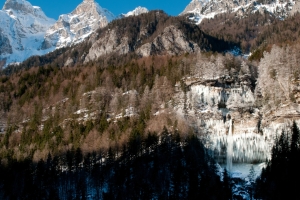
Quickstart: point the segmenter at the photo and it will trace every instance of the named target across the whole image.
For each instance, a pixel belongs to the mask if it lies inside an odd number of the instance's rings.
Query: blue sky
[[[177,15],[184,10],[184,8],[188,5],[191,0],[133,0],[126,0],[128,1],[120,0],[96,0],[100,5],[101,7],[106,8],[112,12],[113,14],[118,15],[122,13],[126,13],[134,9],[135,7],[140,6],[146,7],[150,10],[157,9],[161,9],[170,15]],[[40,6],[47,16],[52,18],[57,19],[60,14],[65,14],[70,12],[75,9],[77,5],[81,3],[84,0],[28,0],[31,4],[36,6]],[[6,0],[0,0],[0,7],[2,8]]]

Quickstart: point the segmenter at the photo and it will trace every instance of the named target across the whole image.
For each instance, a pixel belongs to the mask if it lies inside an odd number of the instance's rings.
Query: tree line
[[[267,164],[266,168],[264,168],[260,177],[256,180],[255,191],[255,198],[262,199],[293,199],[299,195],[298,183],[300,178],[300,174],[299,170],[300,166],[299,162],[300,154],[300,132],[298,127],[295,121],[289,131],[286,130],[281,133],[281,135],[276,137],[275,143],[272,150],[271,160]]]
[[[120,146],[111,147],[108,151],[101,151],[83,154],[80,148],[70,150],[62,155],[53,155],[49,154],[47,159],[35,163],[30,159],[26,159],[20,162],[8,157],[5,163],[2,162],[0,166],[0,195],[1,199],[230,199],[232,195],[231,192],[230,181],[225,171],[223,181],[221,181],[213,159],[208,154],[202,143],[195,136],[191,135],[184,138],[180,137],[179,132],[171,133],[165,128],[160,135],[150,132],[143,135],[137,132],[132,132],[128,142]]]

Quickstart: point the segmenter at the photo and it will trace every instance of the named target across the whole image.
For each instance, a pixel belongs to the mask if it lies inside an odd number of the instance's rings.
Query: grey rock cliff
[[[136,50],[136,54],[143,56],[149,56],[153,54],[163,54],[176,55],[181,54],[185,52],[191,53],[200,51],[200,49],[196,43],[188,41],[184,34],[174,26],[170,26],[165,28],[163,32],[157,37],[155,38],[153,42],[147,43],[142,46]]]
[[[85,62],[96,60],[98,57],[108,55],[114,53],[121,55],[133,52],[142,57],[146,56],[155,55],[176,55],[186,53],[200,52],[200,49],[198,45],[192,41],[189,41],[185,35],[176,26],[172,25],[167,27],[160,33],[150,41],[144,43],[144,37],[151,37],[151,35],[146,35],[145,28],[141,27],[137,38],[135,38],[136,41],[134,45],[129,43],[129,39],[127,35],[120,36],[116,29],[109,29],[98,39],[94,36],[90,37],[90,42],[93,44],[88,53],[85,59]]]

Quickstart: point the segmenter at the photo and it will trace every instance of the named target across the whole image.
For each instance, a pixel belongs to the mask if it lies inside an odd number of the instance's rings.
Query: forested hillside
[[[76,65],[81,65],[88,62],[95,63],[101,63],[103,67],[107,67],[103,63],[111,62],[112,60],[117,61],[119,56],[126,57],[130,60],[143,57],[141,51],[149,51],[151,55],[179,55],[187,53],[196,53],[202,51],[222,52],[228,50],[236,46],[235,41],[225,41],[205,33],[197,26],[184,17],[173,17],[169,16],[163,11],[158,10],[136,16],[115,20],[106,27],[100,29],[83,42],[72,47],[61,48],[43,56],[34,56],[28,59],[19,65],[6,68],[3,73],[8,74],[19,69],[29,68],[39,66],[45,66],[49,65],[61,67],[67,65],[71,66]],[[95,57],[89,54],[99,51],[101,52]],[[183,38],[178,41],[177,37]],[[146,44],[146,50],[144,49]]]
[[[13,159],[9,159],[4,167],[0,165],[1,180],[0,199],[97,199],[196,199],[200,198],[209,199],[227,199],[231,197],[231,192],[230,183],[226,171],[224,174],[224,181],[220,181],[213,159],[209,157],[205,149],[199,140],[194,136],[190,136],[183,140],[178,133],[170,133],[165,129],[160,137],[157,135],[149,132],[145,137],[138,133],[133,133],[127,143],[121,146],[111,147],[107,153],[102,151],[94,152],[83,155],[80,148],[67,151],[65,155],[57,155],[53,157],[50,153],[46,160],[41,160],[37,163],[32,163],[32,161],[27,159],[18,163]]]
[[[299,168],[299,159],[300,155],[299,140],[300,132],[298,127],[295,122],[294,123],[290,130],[282,131],[281,135],[277,136],[274,146],[272,150],[272,155],[271,159],[268,163],[266,168],[262,172],[261,177],[258,178],[256,182],[256,198],[265,199],[285,199],[283,198],[293,199],[298,193],[297,183],[300,177]]]
[[[280,20],[276,18],[276,17],[268,13],[264,13],[256,12],[257,13],[248,14],[247,17],[243,16],[240,16],[236,13],[228,13],[220,14],[215,17],[211,19],[204,19],[199,26],[200,26],[203,31],[208,34],[214,36],[219,39],[225,40],[225,41],[237,43],[241,49],[243,53],[247,53],[254,50],[258,47],[256,40],[262,33],[276,22]]]
[[[258,60],[262,57],[265,50],[269,52],[274,44],[279,46],[294,45],[295,42],[299,43],[298,39],[299,35],[299,19],[300,13],[290,16],[284,20],[280,20],[272,15],[268,13],[262,13],[256,12],[249,15],[247,17],[243,16],[239,16],[235,13],[226,13],[218,15],[212,19],[204,19],[200,25],[199,25],[204,32],[217,38],[223,40],[230,42],[238,43],[240,48],[241,48],[242,52],[247,53],[252,52],[252,57],[251,55],[250,60]]]
[[[243,189],[254,186],[240,177],[231,178],[233,164],[240,163],[255,164],[270,160],[257,183],[256,194],[258,198],[269,199],[275,197],[269,192],[275,190],[282,194],[280,179],[272,179],[279,169],[272,168],[280,158],[286,162],[280,169],[288,169],[297,155],[291,152],[298,137],[287,133],[276,139],[276,134],[287,128],[291,121],[296,121],[291,132],[295,134],[299,132],[296,125],[300,122],[299,32],[298,28],[299,14],[280,20],[267,13],[252,12],[242,17],[233,13],[218,14],[212,19],[206,19],[198,26],[187,16],[172,17],[159,10],[151,12],[116,20],[92,34],[82,43],[56,50],[44,56],[34,56],[17,65],[12,65],[1,71],[0,78],[0,178],[0,199],[191,199],[247,199],[252,193]],[[250,57],[230,53],[237,47],[244,53],[251,53]],[[229,173],[221,168],[228,168]],[[233,183],[237,189],[232,190]]]
[[[107,149],[116,143],[120,144],[127,141],[129,136],[133,132],[143,133],[148,130],[159,133],[165,125],[170,130],[177,130],[186,135],[192,130],[184,117],[176,114],[174,108],[185,105],[187,110],[188,102],[183,103],[181,98],[176,98],[187,92],[188,88],[182,79],[187,76],[195,75],[199,63],[203,62],[203,66],[199,66],[205,77],[220,77],[224,73],[237,78],[236,72],[247,73],[247,70],[253,74],[253,81],[255,78],[256,70],[253,65],[251,69],[241,68],[241,60],[229,55],[224,56],[220,55],[202,54],[204,55],[187,55],[175,57],[167,56],[156,56],[127,61],[127,57],[118,60],[112,59],[104,65],[100,59],[99,63],[60,68],[51,66],[40,67],[23,70],[8,77],[2,76],[1,92],[2,102],[1,107],[5,113],[3,117],[9,121],[6,135],[2,139],[1,151],[4,156],[9,154],[18,159],[30,157],[37,161],[41,158],[45,159],[48,153],[64,153],[72,147],[76,148],[81,147],[84,152],[88,152],[102,148]],[[221,64],[219,74],[214,71],[214,66]],[[181,83],[180,89],[174,86]]]

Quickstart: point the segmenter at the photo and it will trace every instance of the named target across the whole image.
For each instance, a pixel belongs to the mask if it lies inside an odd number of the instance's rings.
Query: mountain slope
[[[294,9],[295,1],[287,0],[282,1],[274,0],[276,1],[252,0],[238,1],[226,0],[218,1],[210,0],[206,1],[198,0],[193,0],[185,9],[180,15],[189,15],[190,19],[195,21],[199,25],[203,19],[208,18],[214,18],[215,15],[222,13],[235,13],[239,16],[244,16],[251,13],[258,11],[261,13],[267,12],[277,17],[282,19],[298,11],[299,9],[298,2]]]
[[[42,45],[42,49],[52,49],[59,48],[83,41],[87,37],[93,32],[100,28],[107,26],[107,24],[115,18],[115,17],[111,12],[106,9],[102,8],[98,3],[94,2],[94,0],[84,0],[74,11],[69,14],[61,15],[56,23],[48,30],[46,34],[45,39]]]
[[[230,44],[216,39],[205,34],[196,26],[188,22],[185,18],[179,17],[171,17],[167,15],[162,11],[151,11],[151,12],[129,19],[116,20],[104,29],[100,29],[97,34],[92,35],[88,42],[92,45],[85,57],[85,62],[91,61],[103,56],[114,53],[120,55],[129,53],[133,53],[141,57],[153,55],[178,55],[186,53],[192,53],[209,50],[218,51],[228,50],[230,48]]]
[[[7,0],[2,10],[0,10],[0,60],[2,63],[0,67],[8,63],[16,62],[20,62],[32,55],[40,55],[46,53],[45,51],[40,51],[39,48],[43,40],[46,31],[55,21],[47,17],[39,7],[33,6],[27,1],[23,0]]]
[[[235,44],[214,38],[206,34],[197,26],[191,23],[184,17],[171,17],[162,11],[152,11],[136,16],[115,20],[105,27],[90,35],[88,39],[79,44],[54,51],[44,56],[31,58],[21,64],[18,68],[29,68],[35,66],[42,66],[47,64],[56,62],[60,66],[80,64],[100,59],[109,60],[112,56],[128,55],[132,55],[136,57],[145,57],[153,55],[178,55],[188,53],[196,53],[202,51],[216,51],[223,52],[231,49]]]

